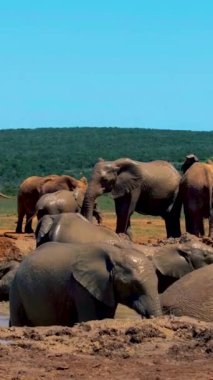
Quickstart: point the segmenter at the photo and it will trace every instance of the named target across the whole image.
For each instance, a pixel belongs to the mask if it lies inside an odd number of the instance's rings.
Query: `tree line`
[[[17,191],[18,187],[22,180],[29,176],[36,175],[61,174],[67,174],[72,175],[78,178],[85,176],[89,178],[92,168],[98,159],[113,160],[122,157],[128,157],[140,161],[149,161],[159,159],[166,160],[174,164],[179,171],[186,155],[192,153],[196,154],[202,162],[213,157],[212,147],[213,135],[213,131],[209,132],[180,131],[134,128],[128,128],[106,127],[102,128],[94,127],[73,127],[71,128],[48,128],[5,130],[0,130],[0,152],[1,156],[0,165],[0,191],[14,195]]]

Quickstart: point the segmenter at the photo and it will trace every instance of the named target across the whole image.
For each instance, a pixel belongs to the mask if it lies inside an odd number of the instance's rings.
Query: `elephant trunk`
[[[162,313],[159,296],[157,295],[153,298],[149,295],[141,295],[138,299],[133,301],[132,308],[142,316],[147,318],[156,317],[162,315]]]
[[[97,197],[94,193],[90,186],[89,186],[85,194],[85,195],[81,210],[81,214],[87,218],[88,220],[92,222],[93,216],[93,211],[96,197]]]

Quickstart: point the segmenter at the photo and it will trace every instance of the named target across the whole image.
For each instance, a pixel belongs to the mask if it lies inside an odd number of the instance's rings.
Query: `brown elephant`
[[[197,156],[193,154],[188,154],[190,155],[187,155],[183,164],[181,167],[182,172],[185,173],[195,162],[199,162],[199,160]]]
[[[50,175],[45,177],[39,176],[33,176],[29,177],[22,182],[18,191],[17,200],[17,204],[18,218],[16,230],[17,233],[22,233],[22,228],[23,220],[26,214],[25,233],[33,233],[32,224],[32,217],[35,213],[35,207],[37,202],[41,195],[57,191],[63,189],[71,191],[78,187],[86,189],[87,183],[85,177],[79,180],[67,175]]]
[[[183,203],[185,217],[186,231],[197,236],[202,236],[205,234],[204,227],[204,218],[209,218],[209,236],[213,238],[213,162],[209,161],[208,163],[195,162],[187,169],[180,182],[180,197]]]
[[[87,219],[92,220],[92,212],[95,199],[104,193],[111,192],[114,198],[117,221],[116,232],[129,234],[130,224],[130,217],[134,211],[142,214],[155,215],[161,216],[165,221],[167,237],[177,237],[181,235],[180,228],[180,206],[178,200],[178,192],[180,179],[181,177],[177,170],[169,163],[165,161],[137,162],[127,158],[122,158],[114,161],[108,161],[100,160],[95,166],[92,173],[85,196],[82,208],[82,213]]]

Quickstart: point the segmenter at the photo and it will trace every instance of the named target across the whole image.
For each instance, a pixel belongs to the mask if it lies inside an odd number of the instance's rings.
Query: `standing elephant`
[[[43,177],[35,176],[29,177],[22,182],[19,189],[17,199],[17,204],[18,218],[16,230],[17,233],[22,233],[22,228],[23,220],[26,214],[25,233],[33,233],[32,224],[32,218],[35,213],[35,207],[37,202],[41,195],[50,192],[54,192],[63,189],[69,190],[71,191],[78,187],[82,188],[86,188],[87,185],[84,177],[83,180],[78,180],[73,177],[65,175],[48,175],[50,176]]]
[[[60,190],[53,193],[48,193],[41,196],[36,204],[36,214],[39,221],[44,215],[52,215],[61,213],[74,212],[80,212],[83,202],[85,194],[85,189],[78,188],[73,191],[64,190]],[[93,215],[99,224],[101,224],[102,218],[101,214],[97,206],[97,203],[94,204]]]
[[[186,231],[197,236],[203,236],[205,231],[204,230],[204,218],[209,218],[209,236],[213,238],[213,162],[206,163],[196,162],[187,169],[180,182],[180,197],[183,203],[185,217]]]
[[[117,242],[121,241],[120,237],[113,231],[108,228],[103,226],[99,226],[91,223],[81,215],[77,213],[61,213],[63,214],[51,215],[44,215],[39,221],[35,233],[37,246],[50,241],[66,243],[79,242],[83,243],[98,242],[105,242],[113,244]]]
[[[165,221],[167,237],[176,237],[180,236],[180,210],[181,206],[178,201],[178,191],[180,179],[180,175],[174,167],[169,163],[165,161],[139,162],[127,158],[123,158],[113,161],[108,161],[100,160],[94,167],[91,178],[88,185],[82,208],[82,213],[87,219],[92,220],[92,212],[95,199],[104,193],[111,192],[114,198],[117,220],[116,233],[129,233],[131,215],[135,211],[142,214],[157,215],[161,216]]]
[[[205,321],[209,322],[213,322],[213,291],[212,293],[213,285],[213,264],[204,267],[196,270],[192,272],[187,274],[172,285],[161,295],[161,302],[164,313],[169,314],[173,314],[177,316],[185,315]]]
[[[195,162],[199,162],[199,160],[197,156],[193,154],[188,154],[190,155],[187,155],[184,162],[181,167],[182,172],[185,173]]]
[[[72,326],[77,322],[87,321],[96,319],[113,318],[117,307],[118,303],[124,304],[137,312],[143,317],[148,317],[162,315],[157,287],[157,279],[152,265],[148,259],[136,250],[117,247],[106,244],[76,244],[48,243],[38,248],[30,255],[24,259],[17,271],[10,290],[10,326],[30,326],[61,325]]]

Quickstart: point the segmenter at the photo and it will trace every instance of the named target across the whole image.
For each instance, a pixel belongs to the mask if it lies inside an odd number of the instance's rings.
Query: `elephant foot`
[[[25,228],[25,232],[26,234],[30,234],[34,233],[34,230],[31,228]]]
[[[22,232],[22,229],[20,228],[16,228],[16,231],[15,232],[19,234],[23,233]]]

